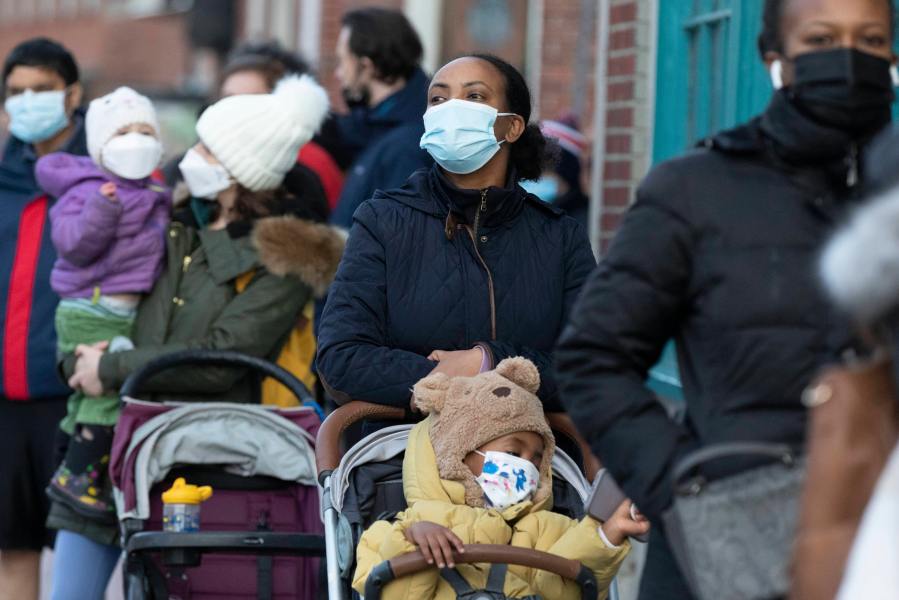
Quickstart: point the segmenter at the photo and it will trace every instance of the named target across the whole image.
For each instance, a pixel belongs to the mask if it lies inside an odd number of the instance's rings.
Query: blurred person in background
[[[690,451],[730,442],[747,441],[802,447],[806,435],[807,411],[800,400],[804,389],[819,370],[859,345],[850,321],[832,307],[816,279],[816,258],[835,225],[860,198],[861,162],[870,140],[890,123],[894,89],[892,78],[894,6],[890,0],[766,0],[759,48],[776,90],[765,112],[748,123],[705,140],[698,149],[655,167],[641,184],[636,199],[604,260],[587,282],[557,351],[562,401],[602,462],[645,514],[656,523],[673,502],[672,469]],[[691,597],[662,527],[653,527],[640,594],[641,600]],[[673,421],[644,382],[669,339],[676,341],[686,404],[685,421]],[[709,479],[728,477],[758,466],[758,462],[737,459],[712,463],[702,474]]]
[[[331,141],[329,147],[336,147],[336,134],[326,135],[325,129],[336,130],[333,119],[328,118],[322,132],[301,148],[296,164],[285,177],[285,184],[293,196],[297,198],[296,208],[303,210],[301,217],[320,222],[327,221],[342,186],[343,176],[340,168],[327,150],[316,142],[324,136]],[[222,73],[219,96],[224,97],[243,94],[269,94],[283,76],[309,74],[310,68],[301,58],[283,49],[275,42],[245,44],[235,49],[229,56]],[[178,166],[184,155],[180,155],[169,161],[163,169],[167,183],[174,188],[183,179]],[[176,203],[184,200],[184,188],[176,188]]]
[[[311,69],[299,56],[282,48],[275,42],[247,43],[235,49],[229,56],[222,73],[220,91],[221,97],[243,94],[270,93],[277,81],[287,75],[311,74]],[[344,177],[337,159],[345,161],[338,137],[336,121],[330,114],[318,134],[300,149],[298,164],[313,172],[318,178],[327,199],[329,212],[335,208],[343,185]]]
[[[894,389],[899,389],[899,336],[899,203],[899,128],[894,127],[873,144],[866,160],[867,172],[866,188],[870,190],[871,198],[831,240],[822,256],[820,270],[824,285],[833,301],[875,339],[884,354],[892,357]],[[854,538],[850,552],[845,564],[838,600],[890,600],[899,597],[899,508],[899,446],[895,446],[886,463],[866,507]],[[833,506],[847,507],[857,505],[857,500],[848,499],[858,490],[848,489],[839,492],[845,497],[831,495],[828,500]],[[896,440],[884,434],[889,427],[867,432],[882,448]],[[857,453],[851,464],[874,457],[868,450]],[[898,399],[894,395],[892,411],[899,413]],[[827,558],[819,553],[814,557],[817,564]],[[848,527],[834,530],[847,537]],[[841,480],[865,482],[863,477]],[[828,539],[824,532],[816,532],[820,539]],[[848,441],[856,439],[840,430]]]
[[[79,68],[70,52],[52,40],[40,38],[20,43],[6,58],[2,72],[4,103],[11,133],[0,161],[0,362],[0,549],[0,599],[37,600],[41,548],[52,545],[52,534],[45,526],[49,503],[44,491],[56,465],[53,439],[65,409],[69,389],[55,376],[56,338],[53,324],[58,298],[50,287],[50,273],[56,258],[49,234],[48,212],[53,200],[43,195],[35,180],[34,169],[37,158],[59,150],[79,155],[87,155]]]
[[[356,157],[348,171],[337,207],[332,216],[332,223],[347,229],[351,228],[354,211],[365,201],[373,197],[375,191],[400,187],[415,170],[431,165],[432,161],[426,152],[417,146],[423,131],[422,118],[426,105],[428,79],[420,67],[423,49],[417,34],[405,16],[399,11],[377,8],[363,8],[344,14],[336,49],[337,63],[335,74],[350,112],[338,120],[342,144]]]
[[[522,181],[522,187],[542,200],[553,204],[574,218],[586,228],[588,225],[589,199],[582,185],[586,165],[584,156],[588,145],[588,140],[578,129],[573,115],[559,120],[546,120],[541,123],[541,129],[545,136],[556,141],[560,149],[558,161],[546,169],[538,181]]]

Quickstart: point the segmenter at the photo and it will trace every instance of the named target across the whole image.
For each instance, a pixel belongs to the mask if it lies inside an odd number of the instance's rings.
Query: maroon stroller
[[[321,421],[317,406],[303,384],[285,370],[265,361],[232,352],[188,351],[162,357],[130,376],[121,389],[124,408],[117,426],[110,467],[126,559],[124,580],[127,600],[298,599],[315,598],[319,577],[319,556],[325,554],[319,492],[316,483],[314,439]],[[272,377],[287,387],[303,404],[294,409],[277,409],[251,404],[217,403],[156,403],[137,400],[142,383],[158,372],[187,365],[245,368],[261,377]],[[163,533],[161,493],[179,476],[193,484],[213,486],[214,496],[202,504],[200,532],[188,533]]]

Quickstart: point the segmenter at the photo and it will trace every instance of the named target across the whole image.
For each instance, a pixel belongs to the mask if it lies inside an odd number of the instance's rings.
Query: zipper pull
[[[486,212],[487,208],[487,197],[488,191],[489,190],[485,189],[481,191],[481,196],[480,211],[482,212]]]
[[[847,187],[853,188],[858,182],[858,146],[854,143],[850,145],[849,157],[847,157],[848,167],[846,182]]]

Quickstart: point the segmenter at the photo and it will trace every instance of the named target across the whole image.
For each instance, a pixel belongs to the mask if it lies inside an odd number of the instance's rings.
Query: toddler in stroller
[[[365,531],[358,546],[353,588],[369,597],[366,585],[384,562],[420,549],[428,563],[441,569],[427,569],[412,576],[393,579],[383,587],[383,598],[452,599],[486,587],[492,598],[540,597],[550,599],[581,598],[579,584],[548,571],[516,565],[486,567],[480,563],[453,564],[470,544],[494,544],[537,550],[584,564],[595,578],[602,598],[629,549],[628,536],[646,533],[650,525],[644,518],[631,519],[627,502],[603,525],[587,516],[579,521],[551,511],[553,490],[551,468],[555,442],[535,393],[540,384],[536,366],[522,358],[503,360],[495,370],[469,378],[449,378],[443,374],[432,374],[414,386],[415,404],[429,417],[411,429],[403,463],[403,486],[409,507],[392,521],[378,520]]]

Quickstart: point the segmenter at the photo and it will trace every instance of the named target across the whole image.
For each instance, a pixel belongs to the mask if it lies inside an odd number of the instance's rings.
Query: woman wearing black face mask
[[[777,89],[765,113],[741,127],[715,135],[689,154],[657,166],[645,179],[608,255],[585,286],[556,354],[562,401],[600,458],[640,509],[658,524],[673,500],[672,469],[685,455],[699,448],[737,441],[754,441],[802,446],[807,415],[799,397],[817,371],[856,345],[849,323],[830,308],[816,279],[816,258],[833,225],[853,206],[863,175],[858,166],[869,140],[890,121],[893,7],[889,0],[767,0],[760,49]],[[640,599],[692,598],[676,564],[663,528],[654,526]],[[643,382],[668,340],[676,339],[687,408],[683,423],[672,421]],[[726,477],[758,466],[758,462],[735,460],[714,462],[704,475],[710,478]]]

